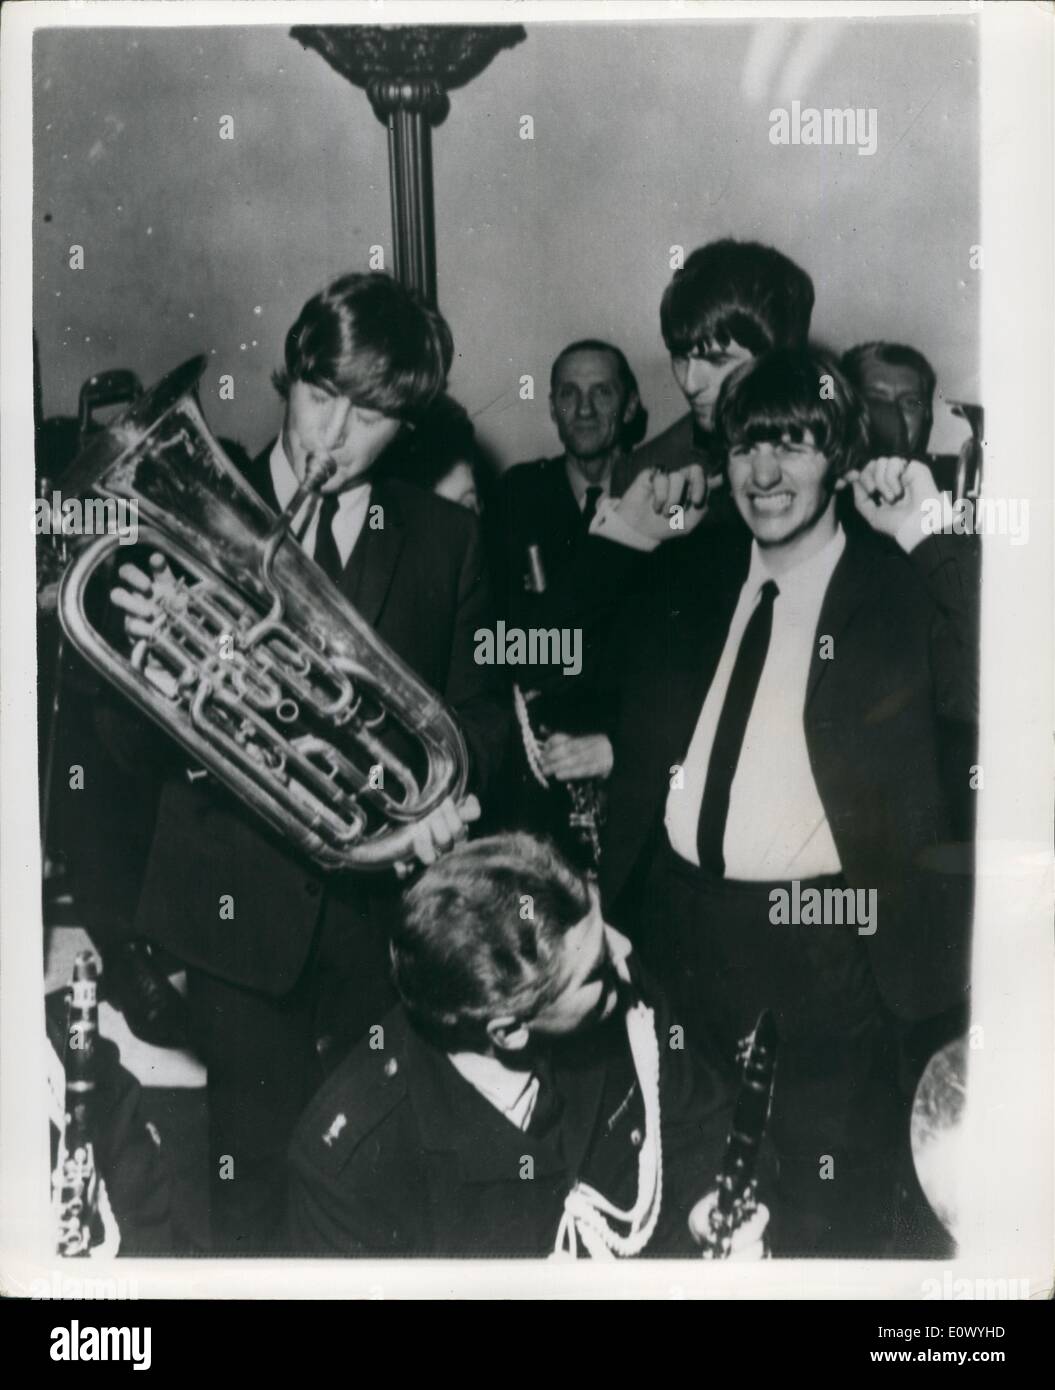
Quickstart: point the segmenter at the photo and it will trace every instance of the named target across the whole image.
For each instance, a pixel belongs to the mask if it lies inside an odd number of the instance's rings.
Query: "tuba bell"
[[[109,600],[118,565],[130,557],[127,535],[99,534],[76,549],[61,580],[57,611],[68,640],[98,672],[178,742],[192,759],[319,865],[328,870],[399,870],[410,860],[414,828],[449,795],[460,799],[466,788],[468,761],[463,738],[448,708],[379,637],[290,535],[295,517],[333,470],[329,460],[310,460],[307,475],[283,513],[277,517],[247,484],[210,432],[197,399],[197,384],[207,362],[203,355],[174,370],[91,441],[63,480],[64,494],[93,499],[81,505],[137,517],[139,553],[160,552],[175,580],[153,591],[159,614],[150,637],[127,638]]]

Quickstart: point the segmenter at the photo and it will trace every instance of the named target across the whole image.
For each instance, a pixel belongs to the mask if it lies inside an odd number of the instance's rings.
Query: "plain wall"
[[[912,343],[931,357],[946,395],[978,399],[978,271],[970,268],[971,247],[979,240],[976,21],[953,19],[803,23],[530,26],[526,41],[498,55],[481,77],[451,94],[451,115],[433,132],[439,295],[457,341],[451,388],[475,417],[480,436],[504,463],[559,450],[545,400],[550,360],[572,338],[601,335],[622,345],[637,372],[654,434],[683,410],[659,333],[658,302],[670,275],[670,251],[727,234],[771,242],[807,268],[816,284],[815,336],[836,348],[882,336]],[[35,50],[35,316],[46,414],[73,414],[81,381],[99,369],[132,366],[147,384],[197,351],[210,354],[201,398],[212,427],[256,450],[276,432],[281,409],[268,380],[299,305],[329,278],[345,269],[365,269],[372,244],[391,250],[386,137],[365,96],[279,27],[38,33]],[[770,110],[797,98],[803,106],[876,108],[878,150],[770,144]],[[218,380],[233,373],[236,398],[220,402]],[[519,379],[534,376],[536,399],[520,400]],[[68,268],[73,244],[84,246],[84,270]],[[220,139],[220,117],[233,117],[234,139]],[[519,138],[524,115],[534,118],[534,139]]]

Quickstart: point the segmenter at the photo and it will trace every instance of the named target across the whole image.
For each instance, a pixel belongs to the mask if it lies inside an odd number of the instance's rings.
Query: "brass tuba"
[[[64,494],[76,494],[95,509],[135,504],[140,549],[163,555],[176,581],[153,591],[160,613],[151,637],[128,639],[108,598],[120,563],[133,557],[118,534],[100,534],[76,551],[60,582],[59,617],[69,641],[104,677],[173,737],[192,758],[318,864],[329,870],[402,868],[411,857],[413,829],[449,795],[459,799],[465,791],[468,760],[463,738],[449,709],[384,643],[290,536],[294,518],[333,470],[329,460],[310,461],[308,475],[283,513],[276,517],[245,481],[207,428],[196,393],[206,359],[199,356],[170,373],[89,444],[63,481]]]

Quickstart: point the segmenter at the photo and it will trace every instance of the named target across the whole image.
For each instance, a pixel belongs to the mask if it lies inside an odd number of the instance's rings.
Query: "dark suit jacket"
[[[729,492],[720,461],[702,440],[696,429],[691,412],[676,421],[664,431],[635,450],[613,477],[612,496],[621,496],[640,472],[653,469],[668,472],[698,463],[710,480],[706,511],[700,526],[706,529],[729,526],[739,530],[743,525]]]
[[[907,1020],[927,1017],[960,1002],[966,981],[971,885],[969,849],[954,842],[947,790],[940,773],[943,729],[949,722],[970,729],[977,711],[977,551],[971,538],[936,536],[923,541],[911,555],[860,527],[847,534],[847,546],[828,587],[815,638],[803,723],[812,769],[849,886],[878,889],[878,930],[866,939],[877,982],[890,1009]],[[640,589],[611,625],[612,637],[590,678],[617,706],[613,731],[615,757],[600,878],[606,907],[620,921],[634,883],[638,883],[658,840],[672,768],[683,759],[719,660],[750,557],[747,531],[699,531],[645,558],[607,541],[591,539],[590,585],[575,598],[583,622],[602,622],[620,590]],[[821,660],[819,637],[834,638],[834,659]]]
[[[383,1050],[373,1050],[365,1038],[320,1090],[302,1118],[292,1144],[291,1247],[296,1253],[419,1256],[545,1256],[552,1252],[566,1195],[580,1176],[625,1210],[634,1204],[643,1109],[621,1013],[583,1037],[553,1050],[554,1084],[564,1100],[563,1149],[517,1129],[456,1071],[446,1056],[416,1033],[400,1006],[384,1021]],[[690,1207],[714,1186],[728,1133],[729,1113],[718,1077],[698,1058],[669,1046],[669,1018],[659,990],[645,981],[645,996],[655,1009],[661,1060],[663,1182],[661,1218],[645,1253],[655,1255],[698,1254],[686,1227]],[[534,1177],[524,1178],[523,1157],[534,1159]]]
[[[698,447],[693,416],[691,411],[675,421],[672,425],[637,448],[632,455],[631,467],[627,469],[626,486],[641,470],[655,468],[667,472],[694,462],[701,463],[709,471],[713,471],[713,465],[705,452]]]
[[[369,878],[326,875],[210,780],[191,784],[180,769],[165,782],[135,930],[162,944],[187,963],[234,982],[280,996],[292,988],[306,962],[325,892],[337,891],[351,913],[369,907]],[[502,672],[475,664],[473,631],[492,622],[476,518],[464,509],[408,484],[377,478],[370,501],[384,508],[384,528],[364,527],[341,580],[340,589],[387,644],[451,705],[466,738],[471,756],[471,785],[483,799],[503,755],[510,724]],[[268,468],[269,448],[254,461],[248,476],[266,503],[275,506]],[[219,920],[219,896],[234,897],[234,920]]]

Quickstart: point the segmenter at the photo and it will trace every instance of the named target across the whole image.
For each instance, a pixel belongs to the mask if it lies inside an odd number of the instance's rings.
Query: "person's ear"
[[[626,404],[622,416],[622,422],[625,426],[632,421],[640,408],[640,399],[637,390],[631,390],[628,396]]]
[[[548,397],[549,403],[549,409],[551,420],[555,423],[557,423],[557,415],[553,393],[551,392]]]
[[[529,1040],[529,1031],[521,1021],[509,1016],[503,1016],[487,1021],[486,1030],[489,1040],[497,1052],[519,1052],[525,1048]]]

